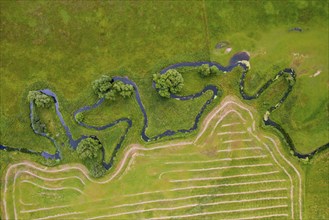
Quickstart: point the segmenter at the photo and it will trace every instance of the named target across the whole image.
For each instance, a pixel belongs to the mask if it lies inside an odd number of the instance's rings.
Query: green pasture
[[[328,95],[327,91],[328,71],[328,3],[324,1],[311,2],[301,1],[290,1],[283,4],[278,1],[248,1],[248,4],[243,4],[239,1],[224,1],[219,10],[216,6],[217,1],[207,2],[207,7],[211,59],[217,61],[228,60],[231,55],[225,54],[224,49],[214,49],[217,42],[228,41],[233,53],[245,50],[251,54],[251,69],[246,80],[246,86],[252,95],[269,79],[279,71],[288,67],[294,68],[297,75],[297,81],[293,92],[281,108],[272,116],[291,136],[298,150],[303,153],[307,153],[328,142],[327,126],[328,110]],[[301,27],[304,32],[289,32],[288,30],[294,27]],[[279,95],[281,91],[272,96],[267,102]],[[311,78],[317,71],[321,71],[320,75]]]
[[[327,208],[328,202],[325,198],[324,200],[322,196],[328,194],[328,186],[327,188],[328,180],[328,176],[322,174],[329,172],[328,157],[328,149],[323,154],[316,156],[312,162],[312,166],[306,168],[306,178],[305,187],[307,192],[303,198],[308,201],[309,207],[305,211],[305,217],[311,219],[315,216],[319,219],[326,219],[329,214]]]
[[[136,218],[148,218],[171,215],[185,215],[198,213],[224,211],[215,215],[205,216],[211,219],[226,218],[241,218],[266,215],[287,215],[291,217],[291,207],[295,208],[293,214],[298,216],[298,182],[297,175],[290,166],[286,164],[272,145],[262,135],[269,135],[257,129],[254,133],[260,138],[260,142],[254,139],[249,143],[240,142],[233,144],[225,144],[225,141],[235,139],[233,135],[218,136],[217,133],[231,131],[246,131],[252,122],[247,113],[234,106],[240,113],[247,120],[245,124],[240,118],[233,114],[222,120],[212,134],[213,129],[221,114],[215,116],[203,135],[195,144],[183,145],[156,150],[146,151],[139,151],[132,162],[127,161],[125,167],[113,181],[103,184],[89,181],[78,172],[74,171],[57,172],[51,174],[38,171],[32,168],[21,167],[16,170],[27,170],[41,177],[51,178],[80,177],[86,185],[84,185],[77,179],[70,179],[55,181],[46,181],[33,178],[29,175],[22,174],[16,179],[15,197],[8,198],[8,202],[17,200],[16,209],[20,211],[19,218],[41,218],[51,216],[65,216],[72,219],[77,218],[96,218],[100,217],[117,219]],[[179,140],[149,145],[148,149],[159,146],[174,144],[186,139]],[[262,210],[229,212],[229,210],[255,209],[263,207],[273,207]],[[194,181],[195,178],[208,178],[211,177],[225,177],[221,179]],[[232,122],[242,123],[233,128],[221,127]],[[264,142],[267,143],[277,162],[272,157],[269,151],[260,145]],[[292,183],[278,163],[285,166],[286,171],[293,177]],[[36,184],[50,189],[70,187],[72,189],[52,190],[39,188]],[[246,148],[260,146],[257,150],[236,150],[240,148]],[[290,185],[293,184],[294,197],[290,198]],[[9,216],[12,216],[12,205],[8,203]],[[240,138],[253,138],[248,132]],[[243,177],[247,174],[260,174],[251,177]],[[12,182],[8,188],[9,192],[14,189]],[[186,171],[195,169],[202,169],[198,172]],[[272,174],[262,174],[260,173],[278,171]],[[189,180],[185,182],[171,182],[177,180]],[[84,195],[79,193],[73,188],[83,191]],[[249,195],[243,192],[257,191]],[[286,152],[282,152],[285,157],[290,156]],[[285,219],[285,216],[281,216],[277,219]],[[234,166],[245,166],[245,168],[239,168]],[[197,203],[201,205],[195,206],[189,206]],[[109,178],[103,177],[100,182]],[[213,168],[219,168],[219,170],[210,170]],[[209,188],[199,188],[205,185]],[[183,189],[187,187],[195,187],[190,189]],[[208,140],[215,139],[212,143]],[[45,209],[38,210],[41,206]],[[194,137],[186,140],[194,140]],[[245,202],[237,202],[245,199]],[[28,188],[29,192],[25,193]]]
[[[27,105],[24,101],[28,90],[49,87],[59,96],[63,115],[75,135],[79,136],[81,129],[75,127],[72,117],[73,112],[82,105],[95,102],[96,98],[91,93],[90,82],[101,74],[124,75],[135,81],[139,87],[143,100],[151,121],[158,118],[157,108],[160,112],[173,103],[159,98],[151,86],[151,74],[168,65],[180,61],[213,60],[226,65],[233,52],[244,50],[250,51],[252,68],[246,85],[252,94],[264,82],[279,70],[288,66],[295,68],[298,76],[294,91],[285,104],[273,116],[291,135],[298,149],[302,152],[308,152],[325,143],[328,138],[325,132],[327,115],[326,106],[327,95],[325,82],[328,74],[327,62],[328,54],[326,47],[329,37],[323,33],[327,30],[322,21],[326,12],[320,4],[292,2],[284,6],[275,2],[266,2],[257,10],[248,10],[257,3],[251,1],[242,7],[239,1],[232,2],[226,1],[222,2],[218,11],[217,2],[208,1],[188,3],[183,1],[167,3],[142,2],[143,8],[134,3],[124,2],[107,3],[103,2],[94,3],[82,1],[75,6],[62,2],[47,3],[40,1],[26,3],[2,2],[3,35],[1,39],[2,59],[2,80],[1,95],[2,119],[1,123],[2,143],[11,146],[23,145],[32,149],[39,149],[44,145],[49,145],[48,141],[41,137],[32,137],[29,125]],[[161,128],[175,126],[175,121],[170,121],[169,117],[165,115],[163,123],[156,122],[150,130],[158,130],[157,124]],[[215,45],[222,40],[228,41],[233,51],[226,55],[223,49],[215,49]],[[300,33],[287,31],[294,26],[301,26],[304,31]],[[185,91],[197,91],[199,82],[194,84]],[[7,128],[12,128],[20,138],[12,140],[11,135],[12,131]],[[310,78],[317,70],[321,70],[321,74],[314,78]],[[22,101],[10,101],[13,96]],[[138,115],[137,111],[128,111],[132,115]],[[240,17],[233,16],[237,13],[245,15]],[[198,111],[199,106],[189,107]],[[120,111],[121,115],[129,115],[124,111]],[[179,108],[183,114],[187,109]],[[210,83],[217,84],[213,78]],[[288,7],[296,8],[293,12]],[[300,54],[294,58],[293,53]],[[227,84],[225,79],[222,84]],[[317,90],[312,89],[317,85]],[[123,12],[125,16],[119,16]],[[19,120],[15,120],[19,114]]]

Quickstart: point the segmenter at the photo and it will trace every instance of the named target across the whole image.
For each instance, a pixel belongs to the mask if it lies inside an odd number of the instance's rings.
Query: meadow
[[[299,169],[285,158],[290,155],[280,151],[280,141],[272,135],[259,131],[254,125],[259,118],[255,115],[255,111],[232,96],[227,96],[205,119],[198,135],[194,138],[172,141],[149,145],[147,148],[141,145],[130,145],[124,152],[124,156],[112,174],[96,181],[90,178],[86,170],[78,164],[48,169],[27,161],[9,166],[4,179],[4,192],[5,218],[47,219],[60,218],[79,219],[83,218],[94,219],[119,219],[134,218],[161,219],[184,218],[188,217],[214,219],[256,218],[297,219],[301,218],[302,208],[302,181]]]
[[[48,139],[34,133],[31,127],[29,104],[27,98],[28,91],[49,88],[57,94],[64,119],[75,138],[85,135],[96,135],[105,147],[105,156],[107,161],[126,126],[122,123],[104,131],[91,130],[78,125],[74,120],[73,113],[82,106],[95,104],[98,99],[92,90],[91,82],[103,74],[114,76],[127,76],[136,83],[149,118],[149,126],[146,132],[150,137],[169,129],[189,129],[193,124],[194,118],[211,94],[207,93],[197,99],[183,102],[173,99],[166,100],[160,97],[152,87],[152,75],[165,67],[177,62],[214,61],[226,66],[234,53],[242,51],[249,51],[251,68],[246,77],[246,92],[253,94],[269,79],[279,71],[287,67],[295,68],[297,76],[296,85],[285,103],[271,115],[272,119],[281,125],[289,134],[299,152],[307,153],[328,142],[328,9],[328,1],[290,1],[284,4],[278,1],[218,1],[60,1],[0,1],[1,35],[0,139],[1,145],[53,153],[57,150]],[[113,198],[117,195],[118,200],[108,200],[104,203],[100,203],[99,208],[121,204],[125,195],[147,191],[170,190],[177,186],[168,182],[181,175],[176,173],[169,173],[166,180],[159,180],[157,175],[170,169],[162,163],[168,162],[211,160],[213,149],[226,140],[216,137],[208,147],[198,142],[196,146],[183,146],[172,152],[168,149],[161,150],[154,159],[152,153],[144,153],[146,158],[136,156],[133,168],[119,180],[109,181],[96,196],[91,190],[99,186],[96,180],[90,180],[79,171],[53,173],[49,174],[24,165],[17,168],[48,178],[69,178],[61,181],[33,178],[26,173],[18,179],[17,193],[25,204],[33,203],[27,199],[35,192],[39,204],[25,205],[18,199],[8,197],[9,216],[13,216],[12,202],[18,206],[17,215],[26,218],[45,218],[45,212],[19,212],[25,209],[56,206],[63,203],[69,205],[65,213],[82,211],[74,205],[81,197],[93,203],[98,199]],[[289,157],[289,149],[283,139],[277,140],[273,135],[278,133],[264,126],[261,118],[268,107],[276,103],[286,89],[285,81],[281,80],[269,88],[261,97],[252,101],[241,101],[251,107],[259,119],[255,121],[256,129],[274,138],[278,144],[279,149],[301,174],[303,185],[302,200],[303,206],[298,206],[298,201],[286,193],[268,193],[269,197],[286,197],[284,207],[278,207],[278,213],[284,218],[294,215],[296,219],[301,214],[291,212],[292,206],[303,211],[305,219],[326,219],[329,215],[328,211],[323,211],[327,205],[322,188],[328,187],[328,180],[323,177],[328,172],[328,166],[323,166],[328,150],[317,156],[308,164],[303,164],[295,158]],[[131,119],[133,124],[115,161],[115,170],[131,144],[139,144],[147,149],[165,144],[192,140],[200,133],[201,128],[189,134],[178,135],[146,144],[139,136],[143,125],[142,115],[135,98],[104,102],[100,107],[84,114],[87,124],[101,126],[123,117]],[[37,156],[0,150],[0,175],[4,177],[10,166],[23,160],[35,161],[44,165],[55,166],[54,171],[60,169],[58,165],[82,163],[75,152],[71,150],[65,132],[56,116],[55,108],[38,111],[38,115],[47,125],[50,135],[58,141],[63,157],[60,161],[49,161]],[[200,122],[229,95],[240,97],[238,86],[241,73],[238,68],[227,74],[202,78],[194,68],[181,70],[185,81],[182,96],[198,92],[211,83],[221,89],[222,95],[216,99],[206,108]],[[287,170],[290,175],[295,175],[292,184],[272,157],[273,167],[281,171],[274,176],[274,180],[286,180],[279,185],[288,188],[297,184],[297,173],[275,152],[275,157]],[[202,190],[185,193],[172,192],[147,196],[146,201],[205,193],[214,194],[214,190]],[[71,187],[70,190],[55,191],[52,195],[47,190],[34,185],[30,193],[26,193],[26,188],[31,188],[31,182],[48,187]],[[204,175],[226,176],[239,175],[245,171],[232,168],[232,171],[215,171]],[[215,154],[219,159],[245,157],[251,152],[235,152],[231,154]],[[131,216],[151,218],[166,215],[167,209]],[[190,213],[210,212],[218,209],[214,206],[198,207],[191,207]],[[236,191],[224,188],[222,193],[259,189],[260,185],[242,186]],[[239,212],[227,216],[224,212],[215,216],[229,218],[249,217]],[[230,52],[215,47],[221,41],[228,41]],[[269,167],[254,167],[246,170],[252,172],[267,172]],[[211,168],[193,165],[182,167],[187,170]],[[223,162],[224,167],[240,165],[232,160]],[[265,201],[267,207],[274,206],[281,201]],[[73,217],[94,217],[93,213],[78,214]],[[259,210],[259,215],[273,215],[272,211]],[[259,202],[251,202],[247,209],[258,207]],[[189,171],[183,178],[193,178],[195,173]],[[188,211],[178,209],[176,215],[186,215]],[[265,161],[245,160],[249,165]],[[261,143],[274,145],[265,138],[261,138]],[[108,179],[115,173],[111,169],[104,179]],[[288,30],[295,27],[301,27],[303,32]],[[240,203],[235,203],[235,210],[242,210]],[[123,207],[117,213],[132,211]],[[206,200],[188,200],[207,204]],[[242,195],[236,200],[251,199]],[[46,198],[57,196],[52,203]],[[142,207],[152,209],[157,207],[152,205]],[[140,198],[132,198],[129,202],[133,203]],[[55,210],[48,215],[61,214]],[[223,184],[210,181],[205,184]],[[9,185],[10,193],[16,187]],[[215,198],[213,202],[227,201]],[[174,206],[168,203],[160,208]],[[81,183],[74,175],[78,176],[85,184]],[[264,181],[254,176],[254,181]],[[176,206],[187,204],[179,201]],[[189,154],[195,152],[195,156],[183,156]],[[3,193],[4,182],[0,186]],[[103,210],[104,215],[111,214]],[[269,183],[269,188],[276,184]]]

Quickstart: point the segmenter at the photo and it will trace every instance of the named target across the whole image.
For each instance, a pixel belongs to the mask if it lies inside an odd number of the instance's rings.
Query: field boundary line
[[[272,140],[274,139],[268,136],[263,136],[266,138],[271,141],[280,155],[285,161],[285,162],[289,164],[289,166],[293,168],[293,169],[296,173],[298,177],[299,181],[299,199],[298,197],[299,205],[299,210],[300,220],[302,220],[302,199],[301,195],[302,191],[302,182],[300,174],[296,167],[287,159],[284,156],[279,149],[277,145],[276,141]]]
[[[186,205],[173,207],[163,208],[158,208],[144,209],[126,212],[117,213],[99,216],[88,218],[90,220],[102,218],[105,218],[119,216],[133,214],[148,212],[155,211],[169,211],[181,209],[194,207],[199,206],[206,206],[223,204],[222,202],[218,202],[216,203],[207,203],[203,204],[197,203]],[[250,211],[279,208],[287,207],[287,205],[275,205],[277,206],[272,206],[253,208],[248,209],[230,210],[226,210],[218,211],[217,215],[220,211],[222,213],[233,212],[237,212]],[[162,219],[162,217],[157,217],[154,219]],[[174,216],[168,216],[167,217],[171,218]],[[245,202],[247,201],[242,201]]]
[[[235,125],[239,125],[242,123],[236,122],[235,123],[225,124],[221,125],[221,127],[229,127]]]
[[[25,166],[31,167],[37,170],[47,173],[58,173],[58,171],[65,171],[74,169],[78,169],[74,167],[67,166],[66,165],[64,169],[48,170],[47,171],[47,167],[41,168],[36,165],[35,164],[35,163],[28,161],[23,161],[25,162],[21,162],[14,164],[9,165],[6,173],[4,176],[4,183],[3,194],[3,198],[2,198],[5,216],[6,219],[8,219],[7,203],[6,199],[8,187],[7,185],[9,176],[12,170],[20,166],[24,166],[25,169],[27,167]],[[12,197],[13,201],[14,217],[15,220],[17,219],[16,203],[14,202],[16,201],[15,196],[16,184],[16,180],[18,176],[17,174],[19,174],[17,171],[14,176]]]
[[[217,150],[217,152],[230,152],[234,151],[247,150],[264,150],[260,147],[249,147],[245,148],[235,148],[231,149]]]
[[[213,180],[224,179],[228,179],[242,177],[259,176],[271,174],[277,173],[280,171],[271,171],[269,172],[265,172],[249,174],[243,174],[228,176],[211,177],[207,177],[193,178],[187,179],[171,180],[168,182],[181,182],[198,181]]]
[[[20,173],[26,173],[30,175],[39,179],[51,182],[54,181],[60,181],[68,179],[78,179],[84,186],[85,184],[85,183],[81,178],[77,176],[73,176],[58,178],[49,178],[40,176],[30,171],[26,170],[21,170],[16,173],[22,174]]]
[[[202,6],[203,10],[202,11],[203,19],[202,19],[204,22],[205,27],[206,39],[206,47],[208,54],[209,58],[210,56],[210,41],[209,32],[208,21],[206,9],[205,2],[204,0],[202,2]]]
[[[217,170],[229,169],[242,168],[258,167],[273,166],[273,164],[272,163],[269,163],[265,164],[256,164],[238,165],[230,166],[218,167],[202,168],[198,169],[194,169],[178,170],[169,171],[163,172],[159,175],[159,180],[165,174],[171,173],[184,172],[203,172]]]
[[[188,164],[201,163],[209,163],[223,161],[229,161],[240,160],[249,159],[260,158],[264,158],[268,156],[266,155],[260,155],[258,156],[250,156],[235,158],[226,158],[210,160],[202,161],[184,161],[170,162],[166,162],[163,164],[186,164],[184,163]]]
[[[133,206],[160,202],[180,201],[184,200],[196,198],[213,197],[222,197],[234,195],[244,194],[244,195],[261,193],[268,192],[272,192],[288,190],[285,188],[271,188],[269,189],[257,190],[253,191],[235,192],[230,193],[212,194],[202,194],[189,196],[172,198],[170,199],[161,199],[144,201],[136,203],[130,203],[118,205],[110,207],[106,207],[106,209],[113,208],[117,208]],[[37,212],[62,208],[73,207],[78,205],[82,205],[92,203],[98,202],[105,201],[104,199],[101,200],[88,202],[76,204],[77,205],[67,205],[59,206],[47,207],[38,209],[34,209],[21,211],[23,213]],[[272,181],[274,182],[278,182],[278,181],[282,182],[286,181],[278,180]],[[169,191],[179,191],[179,187],[177,190],[174,189]],[[220,184],[223,185],[231,185],[229,184]],[[259,182],[263,182],[265,181],[261,181]],[[241,184],[237,184],[235,185],[239,185]],[[229,200],[227,201],[231,201],[233,200]],[[202,187],[205,188],[207,187]],[[128,197],[130,196],[125,196]]]
[[[134,153],[133,153],[129,161],[129,162],[124,170],[118,179],[120,180],[130,169],[132,165],[133,164],[136,157],[139,156],[144,156],[144,154],[139,154],[136,152]]]
[[[258,219],[266,218],[275,217],[286,217],[289,215],[287,214],[272,214],[270,215],[256,216],[242,218],[238,218],[224,219],[221,220],[243,220]]]
[[[202,129],[196,138],[193,142],[194,143],[198,141],[198,140],[203,134],[207,128],[208,128],[209,124],[216,115],[218,115],[218,111],[219,112],[228,105],[233,104],[234,104],[247,111],[249,111],[248,112],[252,119],[254,119],[252,114],[249,109],[248,109],[232,100],[235,97],[231,96],[226,96],[223,100],[221,104],[222,105],[220,105],[208,114],[208,115],[204,120],[202,124]]]
[[[275,206],[269,206],[253,208],[240,209],[232,210],[226,210],[209,212],[197,213],[184,215],[172,216],[164,216],[153,218],[147,218],[150,220],[163,219],[180,218],[186,218],[199,216],[210,215],[226,213],[242,212],[247,211],[265,210],[269,209],[282,208],[287,207],[287,205],[277,205]]]
[[[221,123],[223,119],[225,119],[226,116],[231,113],[234,113],[239,116],[243,123],[241,124],[245,124],[246,123],[246,119],[241,115],[241,113],[234,109],[229,109],[231,110],[226,110],[226,111],[219,120],[218,119],[215,125],[212,129],[211,134],[210,132],[210,136],[213,135],[214,132],[217,127],[218,127],[219,123]],[[225,111],[225,110],[226,109],[222,110]]]
[[[25,203],[20,197],[19,201],[22,205],[27,206],[31,206],[34,204],[30,203]]]
[[[28,180],[24,180],[20,182],[24,183],[28,183],[37,187],[40,188],[51,191],[69,190],[73,190],[78,192],[84,195],[86,194],[79,189],[75,187],[56,187],[52,188],[50,187],[42,186],[38,184]]]
[[[290,188],[291,206],[291,216],[293,220],[294,218],[294,194],[293,190],[294,186],[292,178],[288,171],[287,171],[283,165],[281,165],[270,149],[268,145],[260,140],[260,138],[249,129],[249,133],[262,143],[270,154],[272,158],[275,162],[284,172],[288,177],[290,181]],[[277,150],[278,152],[278,149]]]
[[[72,212],[68,213],[58,214],[56,215],[43,217],[41,218],[37,218],[33,220],[42,220],[52,218],[61,217],[71,215],[83,214],[86,212]]]
[[[223,187],[236,186],[249,185],[253,185],[263,183],[282,182],[286,182],[286,180],[263,180],[261,181],[257,181],[232,183],[221,184],[211,185],[202,185],[183,187],[179,188],[175,188],[167,190],[163,190],[144,192],[141,193],[129,194],[123,196],[129,197],[142,195],[159,193],[177,191],[181,191],[194,189],[211,188]]]
[[[25,213],[38,212],[42,211],[51,210],[59,208],[64,208],[71,207],[71,205],[62,205],[58,206],[46,207],[41,208],[26,210],[21,210],[20,213]],[[81,204],[76,204],[79,205]]]
[[[111,207],[113,208],[117,208],[131,206],[146,204],[159,202],[178,201],[196,198],[211,197],[219,197],[235,195],[248,194],[253,194],[265,192],[282,191],[287,190],[287,188],[281,188],[275,188],[260,190],[249,191],[237,192],[228,193],[214,194],[202,194],[189,196],[164,199],[151,200],[139,202],[138,203],[124,204]]]
[[[248,132],[244,131],[230,131],[228,132],[218,132],[217,135],[221,136],[225,135],[236,134],[244,134]]]
[[[253,140],[251,139],[237,139],[235,140],[229,140],[223,141],[224,144],[228,143],[243,142],[250,142]]]

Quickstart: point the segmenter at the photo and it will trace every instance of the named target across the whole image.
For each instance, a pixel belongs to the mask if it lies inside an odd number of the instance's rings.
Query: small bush
[[[37,107],[48,108],[50,107],[53,102],[53,98],[39,91],[29,91],[28,95],[28,99],[31,103],[32,100],[36,105]]]
[[[223,74],[223,72],[222,71],[218,69],[218,67],[214,65],[210,66],[208,65],[210,64],[204,64],[199,67],[199,71],[198,71],[201,76],[203,77],[207,77],[213,75],[217,75],[217,76],[221,74]]]
[[[224,71],[219,70],[217,66],[214,65],[210,67],[210,71],[212,75],[214,75],[218,76],[225,73],[222,72]]]
[[[99,163],[95,163],[93,164],[92,165],[90,171],[90,173],[93,177],[98,178],[99,178],[105,175],[106,171],[106,169],[102,166],[103,165]]]
[[[80,141],[77,147],[77,151],[79,158],[83,160],[88,159],[96,159],[99,154],[102,147],[101,143],[96,139],[92,138],[87,138],[81,141]]]
[[[204,64],[199,67],[199,72],[202,77],[206,77],[210,76],[211,72],[210,69],[209,64]]]
[[[97,94],[99,98],[103,98],[110,99],[115,96],[112,95],[107,94],[112,92],[111,91],[113,84],[112,86],[113,81],[112,77],[106,75],[102,75],[101,78],[94,81],[93,80],[92,86],[95,93],[96,94]]]

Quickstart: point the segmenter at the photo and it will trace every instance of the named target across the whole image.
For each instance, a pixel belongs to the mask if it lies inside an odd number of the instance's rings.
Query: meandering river
[[[256,99],[273,83],[281,77],[291,76],[290,80],[296,81],[296,76],[294,70],[288,68],[281,71],[268,81],[253,95],[249,95],[245,93],[245,79],[248,72],[248,68],[245,63],[240,61],[249,61],[250,58],[248,52],[241,52],[236,54],[232,57],[228,66],[223,66],[215,62],[204,61],[196,62],[184,62],[171,65],[161,70],[159,74],[163,74],[170,69],[174,69],[182,67],[198,67],[204,64],[208,64],[210,67],[215,66],[220,70],[226,72],[230,72],[237,66],[241,66],[244,70],[240,79],[240,93],[243,99],[248,100]],[[199,124],[200,119],[208,105],[218,96],[218,88],[213,85],[208,85],[200,92],[186,96],[181,96],[173,94],[170,97],[181,101],[194,99],[202,96],[205,92],[209,91],[213,92],[211,98],[207,100],[198,113],[195,118],[193,126],[188,129],[168,130],[155,136],[151,137],[146,134],[146,131],[148,127],[148,117],[139,93],[138,86],[131,80],[126,77],[121,77],[117,76],[112,78],[115,81],[121,81],[134,87],[135,94],[135,98],[143,115],[144,122],[140,137],[147,142],[156,140],[168,136],[172,136],[181,133],[188,133],[197,129]],[[264,117],[264,121],[265,125],[271,126],[277,129],[284,137],[294,155],[300,158],[313,157],[315,153],[323,150],[329,147],[329,143],[326,144],[307,154],[302,154],[297,151],[292,140],[286,131],[278,124],[270,119],[270,113],[276,109],[286,100],[293,88],[294,83],[288,85],[287,89],[278,103],[272,106],[268,110],[267,117]],[[103,130],[114,126],[120,123],[126,123],[127,127],[112,153],[110,161],[107,163],[105,160],[105,150],[103,146],[102,151],[102,161],[103,165],[106,169],[110,169],[113,165],[114,159],[133,124],[132,120],[124,117],[103,126],[93,126],[79,121],[78,124],[90,129]],[[55,93],[48,89],[39,90],[39,91],[53,98],[56,112],[64,129],[70,145],[75,150],[80,141],[88,137],[88,136],[83,135],[77,139],[74,139],[69,128],[66,124],[60,111],[59,101]],[[54,155],[47,152],[37,152],[24,148],[16,148],[0,145],[0,150],[13,151],[18,151],[31,154],[40,155],[47,159],[61,159],[61,155],[60,148],[56,140],[45,133],[38,132],[34,127],[32,123],[32,128],[35,133],[43,136],[51,140],[57,149]],[[81,107],[81,108],[74,112],[74,118],[79,113],[91,110],[100,106],[105,101],[103,97],[97,101],[94,105]],[[32,100],[30,103],[30,116],[31,122],[34,122],[34,104]],[[155,87],[154,82],[153,83],[153,87]]]

